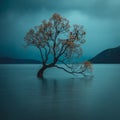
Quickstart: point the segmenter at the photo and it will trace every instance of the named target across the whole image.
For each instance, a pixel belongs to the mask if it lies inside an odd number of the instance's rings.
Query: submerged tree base
[[[38,71],[37,76],[38,78],[43,79],[44,79],[44,75],[43,75],[45,70],[48,68],[44,66]]]
[[[37,76],[38,78],[43,79],[44,79],[43,74],[39,72],[38,71]]]

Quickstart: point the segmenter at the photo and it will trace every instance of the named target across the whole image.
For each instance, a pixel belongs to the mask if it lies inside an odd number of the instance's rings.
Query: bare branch
[[[83,74],[81,75],[86,76],[84,73],[84,71],[79,72],[81,71],[76,72],[78,71],[72,71],[68,70],[63,67],[56,65],[53,66],[60,69],[61,69],[68,73],[75,75],[76,74]]]
[[[56,67],[60,69],[62,69],[68,73],[73,74],[75,74],[73,72],[66,69],[57,65],[54,65],[54,67]]]
[[[64,49],[64,45],[61,49],[61,50],[58,56],[56,57],[58,58],[62,56],[66,51],[66,49],[69,47],[67,46],[66,45]]]
[[[48,59],[51,49],[49,43],[48,44],[48,52],[47,50],[46,55],[45,64],[48,60]]]
[[[41,57],[42,58],[42,62],[44,65],[44,59],[43,54],[41,48],[39,48]]]
[[[72,69],[72,67],[64,62],[65,61],[59,60],[57,60],[66,66],[67,67],[71,69]]]

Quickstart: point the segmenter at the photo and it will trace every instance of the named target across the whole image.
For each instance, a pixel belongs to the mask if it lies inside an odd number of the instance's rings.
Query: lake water
[[[103,64],[105,65],[94,65],[94,72],[93,70],[94,77],[79,78],[74,76],[74,77],[67,74],[59,70],[53,68],[46,71],[45,76],[46,74],[46,80],[40,80],[35,76],[40,66],[38,65],[0,65],[0,120],[120,120],[120,64],[110,65]]]

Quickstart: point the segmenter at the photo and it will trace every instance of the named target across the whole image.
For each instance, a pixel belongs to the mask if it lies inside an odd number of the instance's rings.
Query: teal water
[[[40,66],[38,65],[0,65],[0,120],[120,120],[120,65],[115,64],[109,65],[103,64],[105,65],[94,65],[94,69],[93,71],[94,77],[88,77],[84,78],[72,77],[62,71],[57,70],[52,68],[48,70],[45,74],[48,77],[45,81],[37,79],[36,74]]]

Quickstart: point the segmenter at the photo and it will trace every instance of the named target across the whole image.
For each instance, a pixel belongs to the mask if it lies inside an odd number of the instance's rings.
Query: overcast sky
[[[39,52],[36,48],[30,47],[26,49],[25,47],[24,49],[24,37],[27,31],[35,26],[40,24],[43,19],[47,19],[50,18],[53,13],[58,13],[65,17],[69,20],[71,24],[79,24],[84,25],[87,34],[86,35],[86,42],[83,46],[84,56],[86,58],[92,57],[102,51],[108,48],[115,47],[120,45],[120,32],[120,1],[118,0],[64,0],[13,0],[1,0],[0,3],[0,56],[5,56],[17,58],[28,58],[39,59]]]

